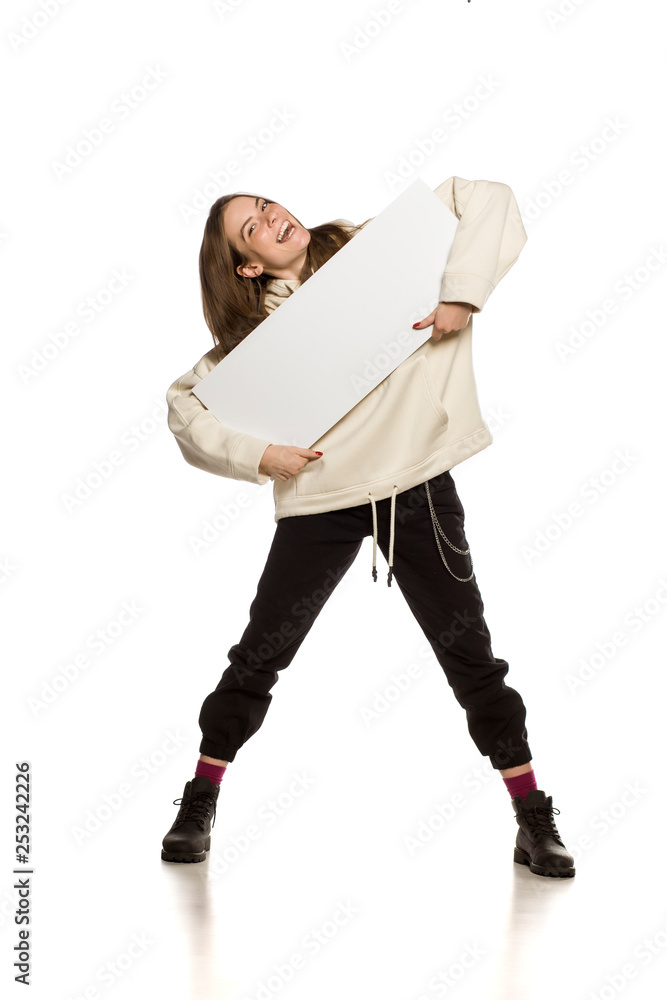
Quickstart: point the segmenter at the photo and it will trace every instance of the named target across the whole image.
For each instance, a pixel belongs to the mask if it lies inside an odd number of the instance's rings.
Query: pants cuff
[[[503,770],[529,763],[532,759],[532,753],[528,744],[524,743],[517,747],[512,747],[511,752],[503,751],[488,756],[493,769]]]
[[[226,747],[217,744],[206,738],[202,738],[199,748],[199,753],[220,760],[226,760],[231,763],[234,759],[237,751],[233,748]]]

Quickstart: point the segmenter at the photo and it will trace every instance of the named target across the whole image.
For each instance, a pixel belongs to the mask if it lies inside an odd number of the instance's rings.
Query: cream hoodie
[[[322,457],[307,464],[289,481],[274,480],[275,522],[284,517],[335,510],[371,502],[373,514],[373,576],[376,580],[377,523],[375,501],[392,496],[389,556],[389,584],[393,560],[395,496],[455,466],[493,443],[492,435],[481,414],[472,364],[472,314],[467,326],[436,341],[429,338],[312,445],[304,441],[303,447],[324,452]],[[479,313],[496,285],[516,261],[527,237],[513,192],[507,184],[484,180],[472,181],[453,176],[434,190],[459,221],[441,282],[439,301],[469,303],[473,313]],[[270,479],[257,468],[267,447],[273,443],[223,426],[192,392],[193,387],[216,365],[213,348],[167,389],[168,424],[188,464],[222,477],[262,484]],[[266,305],[270,312],[299,287],[298,279],[274,279],[267,288]],[[341,218],[340,225],[353,225]]]

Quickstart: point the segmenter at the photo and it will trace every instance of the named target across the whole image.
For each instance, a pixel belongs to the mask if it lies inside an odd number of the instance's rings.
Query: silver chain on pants
[[[437,519],[431,498],[428,481],[426,481],[425,486],[434,529],[435,538],[443,563],[452,576],[456,579],[462,582],[466,582],[470,580],[474,574],[472,558],[470,555],[470,549],[462,550],[456,547],[447,537],[441,527]],[[446,560],[438,538],[438,533],[442,536],[451,549],[460,554],[465,555],[469,555],[471,564],[471,574],[466,578],[461,578],[455,575],[448,565]]]

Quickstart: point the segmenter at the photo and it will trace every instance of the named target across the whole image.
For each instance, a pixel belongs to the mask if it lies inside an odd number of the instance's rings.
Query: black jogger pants
[[[198,720],[203,735],[199,753],[218,759],[233,761],[239,748],[260,728],[268,709],[279,671],[290,664],[334,588],[354,562],[365,537],[373,533],[371,502],[345,509],[280,518],[250,611],[250,620],[240,640],[228,651],[229,664],[215,689],[204,700]],[[482,755],[488,756],[494,769],[504,769],[527,763],[532,759],[525,726],[526,710],[520,694],[503,682],[510,665],[492,654],[490,634],[483,616],[484,607],[474,574],[465,582],[460,582],[472,574],[470,555],[459,554],[440,541],[450,572],[444,564],[439,550],[425,487],[423,483],[396,495],[393,577],[429,642],[460,705],[464,708],[470,735]],[[435,516],[446,537],[460,550],[469,549],[464,530],[464,512],[449,470],[427,481]],[[377,501],[378,547],[387,560],[391,497]]]

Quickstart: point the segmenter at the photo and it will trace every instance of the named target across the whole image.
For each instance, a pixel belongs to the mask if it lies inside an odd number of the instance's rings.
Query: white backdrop
[[[33,997],[340,997],[416,1000],[426,997],[654,997],[667,965],[661,867],[666,814],[663,777],[666,562],[664,518],[664,295],[667,248],[663,155],[664,57],[659,15],[610,0],[499,3],[429,0],[318,5],[302,0],[200,3],[9,0],[3,6],[2,118],[3,528],[0,544],[5,671],[0,908],[3,978],[13,980],[17,941],[13,808],[16,761],[31,761],[32,881],[30,901]],[[451,175],[505,181],[516,195],[529,237],[519,260],[473,322],[475,367],[482,410],[495,438],[492,446],[453,470],[495,653],[511,663],[507,681],[523,695],[538,787],[554,797],[558,827],[577,864],[577,877],[555,883],[511,864],[516,826],[508,793],[469,738],[464,717],[397,586],[372,581],[370,537],[277,686],[267,720],[224,775],[210,857],[202,865],[164,865],[158,851],[199,753],[198,711],[239,640],[274,531],[272,488],[213,477],[186,464],[166,424],[165,389],[213,346],[201,312],[197,258],[209,205],[228,190],[261,193],[282,203],[308,227],[340,216],[361,222],[377,213],[416,175],[434,187]],[[526,947],[521,899],[539,893],[544,904]],[[411,853],[407,841],[428,827],[432,837]]]

